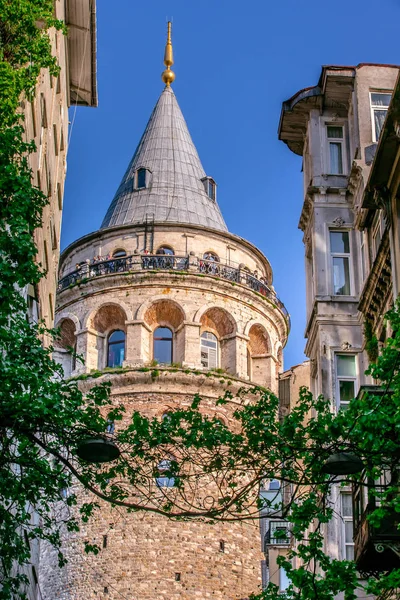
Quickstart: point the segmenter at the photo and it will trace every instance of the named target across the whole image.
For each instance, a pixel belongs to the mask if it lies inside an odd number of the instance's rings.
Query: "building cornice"
[[[98,103],[97,86],[97,66],[96,55],[97,51],[96,38],[96,0],[66,0],[66,24],[68,28],[68,69],[69,91],[69,104],[96,107]]]

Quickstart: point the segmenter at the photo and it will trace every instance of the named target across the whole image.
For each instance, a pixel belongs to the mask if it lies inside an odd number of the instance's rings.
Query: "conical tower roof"
[[[103,221],[102,228],[127,224],[137,224],[146,222],[147,217],[157,223],[171,222],[193,224],[204,226],[219,230],[226,231],[226,226],[216,201],[207,195],[205,182],[206,174],[203,168],[172,88],[167,85],[163,91],[151,115],[143,135],[119,187]],[[145,187],[139,187],[138,169],[145,169]]]

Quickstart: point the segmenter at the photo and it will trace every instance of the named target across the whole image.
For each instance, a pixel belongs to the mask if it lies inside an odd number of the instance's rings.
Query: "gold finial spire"
[[[168,21],[168,25],[167,40],[165,50],[164,59],[164,63],[167,68],[162,74],[162,79],[168,88],[175,79],[175,73],[171,70],[171,66],[174,64],[173,57],[173,52],[171,38],[171,23],[172,22]]]

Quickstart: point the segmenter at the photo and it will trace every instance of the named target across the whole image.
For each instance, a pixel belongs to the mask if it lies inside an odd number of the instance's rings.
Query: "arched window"
[[[171,464],[171,460],[167,459],[163,459],[165,460],[161,460],[157,467],[158,472],[158,476],[156,478],[156,483],[158,487],[167,487],[167,488],[175,486],[175,478],[170,476]]]
[[[108,367],[117,367],[122,366],[125,354],[125,333],[121,330],[116,330],[111,333],[108,339],[107,364]]]
[[[127,254],[125,250],[123,249],[116,249],[113,254],[113,258],[118,258],[125,257]]]
[[[201,363],[203,367],[209,369],[218,367],[218,339],[213,333],[209,332],[204,332],[201,336]]]
[[[146,186],[147,172],[145,168],[139,168],[137,172],[137,184],[136,189],[140,189],[148,187]]]
[[[165,364],[170,364],[172,361],[172,352],[173,336],[172,332],[169,328],[165,327],[159,327],[154,331],[153,338],[153,359],[159,362]]]
[[[269,481],[268,489],[271,491],[278,490],[281,488],[280,481],[275,479],[273,479]]]
[[[115,433],[115,425],[114,421],[108,420],[106,430],[106,432],[110,434],[110,435]]]
[[[203,259],[206,260],[217,262],[221,261],[220,260],[219,257],[216,253],[209,251],[211,252],[207,252],[203,255]]]
[[[167,246],[161,246],[156,252],[157,255],[170,255],[170,256],[174,255],[174,251],[171,247]]]

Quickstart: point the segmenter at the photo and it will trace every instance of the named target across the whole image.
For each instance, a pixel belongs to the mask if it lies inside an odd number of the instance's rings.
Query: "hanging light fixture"
[[[116,459],[120,456],[120,451],[117,445],[113,441],[102,438],[89,438],[82,441],[77,448],[77,454],[81,459],[91,463],[101,463],[110,462]]]
[[[322,472],[331,475],[346,475],[359,473],[364,467],[362,460],[358,456],[353,453],[338,452],[329,456],[321,469]]]

